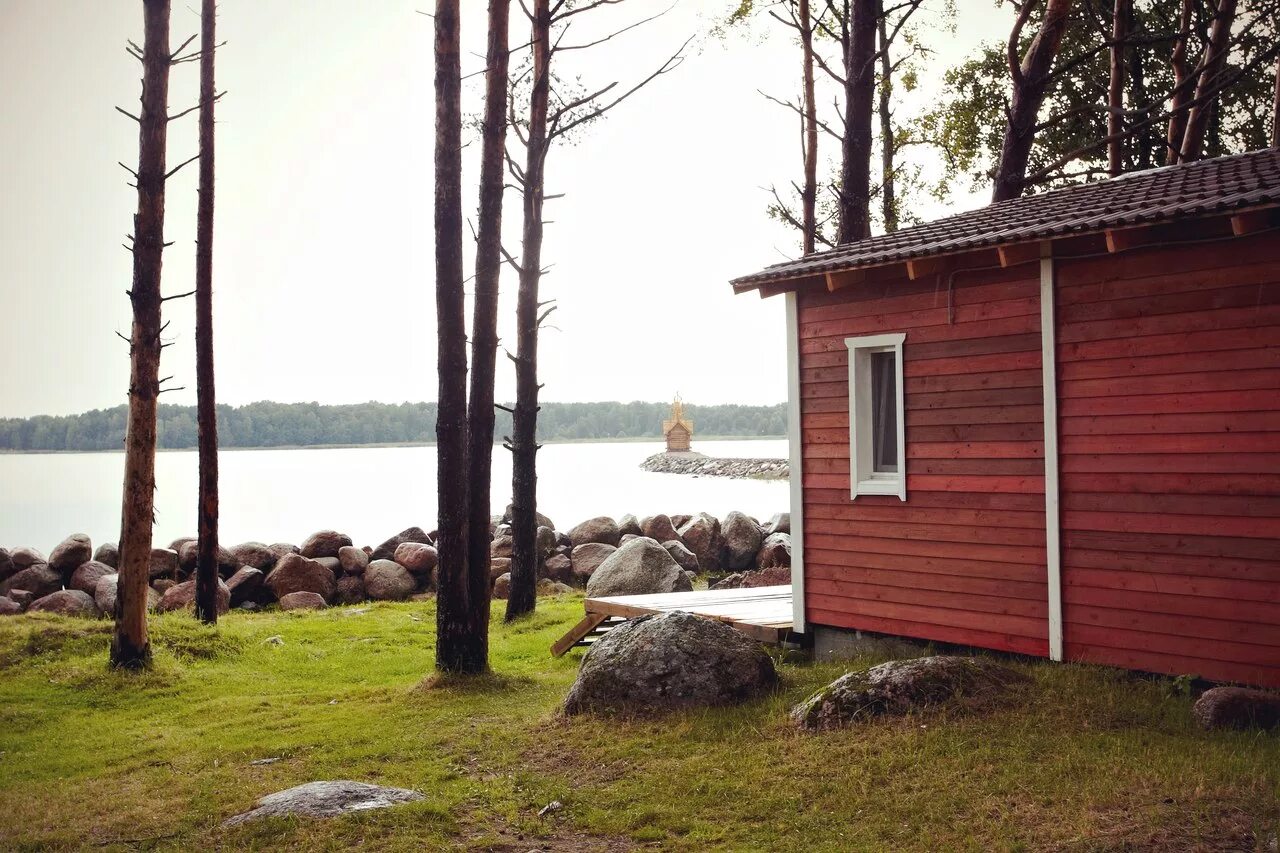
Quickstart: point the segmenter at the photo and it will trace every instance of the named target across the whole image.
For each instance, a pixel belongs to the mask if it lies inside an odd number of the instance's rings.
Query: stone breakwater
[[[737,478],[768,479],[789,479],[789,462],[783,459],[713,458],[694,453],[660,453],[646,459],[639,467],[650,472]]]

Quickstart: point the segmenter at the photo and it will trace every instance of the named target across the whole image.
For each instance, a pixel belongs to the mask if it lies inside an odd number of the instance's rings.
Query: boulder
[[[92,558],[96,561],[117,569],[119,568],[119,551],[116,543],[109,542],[99,545]]]
[[[539,526],[536,531],[535,549],[539,560],[544,560],[549,556],[554,553],[559,544],[555,532],[552,528],[544,526]]]
[[[92,559],[93,551],[89,535],[77,533],[69,536],[53,549],[49,557],[48,563],[50,567],[61,573],[64,578],[70,578],[73,572],[81,565]]]
[[[701,572],[713,573],[720,571],[720,556],[724,546],[724,540],[721,532],[719,520],[705,513],[692,518],[678,529],[680,540],[697,558]]]
[[[405,542],[396,547],[393,560],[415,575],[429,575],[438,566],[439,558],[437,550],[431,545],[409,542]]]
[[[742,572],[738,572],[727,575],[714,583],[710,584],[709,589],[714,590],[737,589],[742,587],[744,579],[748,573]]]
[[[492,557],[490,565],[490,580],[494,580],[502,574],[509,572],[511,564],[511,559],[504,557]]]
[[[334,604],[347,605],[359,603],[367,599],[363,575],[345,575],[337,580],[335,588]]]
[[[169,612],[194,606],[196,591],[196,580],[192,579],[172,586],[164,592],[157,609],[161,612]],[[230,591],[226,583],[219,579],[216,595],[216,610],[219,615],[225,614],[230,608]]]
[[[332,530],[322,530],[312,534],[302,543],[300,551],[302,556],[310,558],[321,557],[337,557],[338,551],[341,547],[353,544],[349,536]]]
[[[753,699],[771,690],[778,681],[771,657],[756,643],[724,623],[676,611],[632,619],[606,633],[591,646],[563,706],[566,714],[600,711],[643,713],[671,709],[728,705]]]
[[[756,566],[761,570],[777,567],[791,567],[791,539],[788,533],[773,533],[764,538],[754,561]]]
[[[988,659],[951,656],[933,656],[914,659],[891,661],[863,670],[847,673],[794,707],[790,713],[791,720],[802,729],[815,730],[840,728],[862,720],[885,715],[903,715],[943,704],[976,703],[997,698],[1011,688],[1026,682],[1027,677],[1018,672]]]
[[[242,567],[225,582],[230,594],[230,606],[237,607],[245,601],[256,600],[263,586],[266,575],[262,570],[247,565]]]
[[[42,612],[57,613],[62,615],[95,618],[99,615],[99,610],[93,598],[83,591],[71,589],[57,591],[37,599],[27,608],[27,612]]]
[[[7,616],[18,615],[24,612],[21,604],[7,597],[0,596],[0,617]]]
[[[10,559],[17,572],[35,565],[42,565],[47,564],[47,560],[41,552],[36,549],[27,547],[20,547],[13,550],[10,555]]]
[[[313,560],[327,569],[333,574],[335,579],[340,576],[343,572],[340,561],[337,557],[318,557]]]
[[[634,534],[623,534],[620,538],[619,542],[619,546],[624,544],[635,539],[642,538],[647,538]]]
[[[370,561],[370,556],[363,549],[352,546],[344,546],[339,549],[338,560],[344,571],[348,574],[358,575],[364,572]]]
[[[162,578],[151,582],[151,588],[161,596],[170,589],[177,585],[179,581],[169,578]]]
[[[277,562],[285,556],[291,553],[297,554],[301,551],[297,546],[289,543],[275,543],[267,547],[275,557]]]
[[[497,577],[493,582],[492,599],[505,600],[509,597],[511,578],[509,571]]]
[[[99,580],[104,576],[115,574],[116,570],[106,564],[91,560],[78,566],[71,576],[68,586],[72,589],[77,589],[91,596],[94,595]]]
[[[415,592],[415,581],[410,572],[402,566],[392,560],[375,560],[370,562],[363,576],[367,596],[372,599],[394,601],[406,599]]]
[[[632,514],[625,514],[618,521],[618,527],[622,535],[631,534],[637,536],[645,535],[636,516]]]
[[[542,578],[566,584],[573,580],[573,566],[571,558],[558,553],[554,553],[543,562],[542,569]]]
[[[179,557],[178,552],[171,549],[159,548],[152,548],[150,559],[149,577],[154,580],[160,578],[176,578],[179,565]],[[189,549],[194,553],[196,544],[192,541],[183,545],[183,549]],[[194,557],[191,562],[191,569],[195,566]]]
[[[168,547],[171,551],[180,552],[183,545],[190,542],[195,542],[197,537],[193,536],[183,536],[172,540]]]
[[[670,516],[672,524],[677,531],[691,520],[695,516],[684,514],[674,514]]]
[[[19,589],[10,590],[7,597],[18,604],[25,611],[38,596],[27,590]]]
[[[607,557],[592,574],[587,584],[587,595],[592,597],[689,591],[691,587],[684,573],[668,551],[655,541],[645,536],[629,542]]]
[[[263,797],[258,800],[254,809],[227,819],[223,826],[233,826],[261,818],[295,815],[307,817],[330,817],[352,812],[362,813],[399,804],[424,799],[421,794],[412,790],[379,786],[351,781],[341,780],[311,782]]]
[[[232,547],[229,551],[232,560],[236,565],[238,571],[239,567],[246,566],[265,572],[271,569],[278,560],[278,556],[268,545],[258,542],[245,542]]]
[[[696,555],[677,539],[661,542],[662,546],[666,549],[680,566],[684,570],[697,573],[700,568]]]
[[[569,537],[573,546],[591,543],[600,543],[615,546],[619,546],[622,533],[613,519],[605,516],[600,516],[580,523],[569,531]]]
[[[177,566],[183,571],[189,573],[194,572],[198,563],[199,549],[198,539],[185,540],[176,550],[177,556]],[[239,568],[239,564],[231,551],[219,545],[215,553],[215,557],[220,574],[227,576]]]
[[[431,540],[427,533],[419,527],[412,526],[389,538],[375,548],[370,555],[371,560],[385,559],[389,560],[393,559],[396,549],[402,544],[409,542],[421,544],[431,544]]]
[[[0,595],[6,595],[13,590],[25,590],[30,592],[37,598],[41,598],[61,589],[63,585],[63,580],[60,573],[52,569],[46,563],[38,563],[22,569],[13,574],[0,585]]]
[[[789,512],[774,514],[762,527],[763,534],[767,537],[777,533],[791,534]]]
[[[69,589],[54,592],[46,596],[37,599],[29,605],[26,612],[43,612],[56,613],[68,616],[95,618],[100,615],[93,597],[79,590]]]
[[[18,570],[13,564],[11,556],[7,549],[0,547],[0,581],[2,581]]]
[[[763,538],[759,526],[742,512],[733,511],[726,516],[721,527],[724,545],[725,568],[735,571],[754,568],[754,561],[761,548]]]
[[[662,543],[679,539],[676,529],[670,517],[664,514],[660,514],[644,518],[640,523],[641,534]]]
[[[535,510],[535,518],[538,526],[544,526],[555,530],[556,526],[549,517]],[[508,504],[501,519],[501,522],[510,525],[513,521],[513,505]]]
[[[548,578],[543,578],[536,583],[536,594],[540,596],[555,596],[575,593],[574,588],[561,582]]]
[[[573,548],[571,555],[571,569],[574,582],[581,586],[585,586],[588,580],[605,560],[617,550],[615,547],[600,543],[588,543]]]
[[[113,615],[117,598],[118,588],[118,575],[113,574],[100,577],[93,596],[100,612],[107,616]],[[157,609],[161,600],[161,595],[155,588],[147,587],[147,610],[152,611]]]
[[[512,554],[513,542],[512,538],[508,535],[499,535],[491,542],[490,551],[492,557],[510,558]]]
[[[1192,716],[1199,725],[1206,729],[1232,728],[1236,729],[1253,728],[1271,729],[1280,726],[1280,693],[1232,686],[1221,686],[1209,689],[1202,694],[1192,708]]]
[[[740,587],[745,588],[751,588],[768,586],[787,585],[791,584],[791,570],[789,566],[776,566],[765,569],[743,573]]]
[[[287,594],[279,599],[279,605],[282,610],[310,610],[325,609],[327,605],[325,599],[316,593],[301,591]]]
[[[327,600],[331,598],[335,589],[335,574],[326,566],[298,554],[288,554],[279,560],[274,569],[266,576],[265,583],[277,600],[287,594],[302,591],[316,592]]]

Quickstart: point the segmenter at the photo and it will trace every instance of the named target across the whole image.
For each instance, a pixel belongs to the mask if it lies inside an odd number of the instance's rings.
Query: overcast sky
[[[340,402],[434,400],[436,388],[432,267],[432,33],[425,0],[221,0],[217,84],[228,93],[218,107],[215,260],[215,336],[219,401],[234,405],[260,400]],[[559,300],[553,328],[544,332],[540,354],[544,401],[665,400],[678,391],[692,403],[775,403],[786,397],[782,301],[733,296],[727,280],[797,253],[795,236],[765,217],[766,185],[791,181],[799,170],[797,122],[757,92],[795,93],[797,52],[786,37],[761,26],[721,39],[699,38],[682,67],[652,84],[549,159],[548,190],[566,196],[549,204],[543,296]],[[136,125],[112,109],[137,105],[140,66],[124,52],[126,38],[141,41],[141,4],[132,0],[0,0],[0,260],[0,417],[72,413],[124,403],[128,371],[126,346],[114,333],[128,334],[131,258],[121,246],[137,200],[118,161],[137,165]],[[570,54],[586,86],[642,78],[693,33],[704,33],[729,4],[723,0],[682,0],[667,16],[593,51]],[[194,288],[195,164],[169,183],[164,291],[175,294]],[[992,29],[992,0],[961,0],[957,33],[941,37],[911,109],[929,101],[945,68],[968,55]],[[165,305],[171,338],[161,370],[189,389],[165,396],[170,403],[194,402],[193,305],[189,298]],[[464,74],[482,67],[484,2],[464,0]],[[198,68],[193,62],[172,71],[171,111],[195,104]],[[195,153],[195,114],[170,126],[170,165]],[[173,46],[198,30],[197,3],[178,0],[173,9]],[[595,26],[620,25],[665,7],[659,0],[631,0]],[[501,335],[513,344],[514,276],[504,274]],[[921,209],[926,219],[982,203],[980,193]],[[513,394],[511,365],[501,361],[498,397]],[[481,111],[479,76],[468,84],[468,111]],[[519,223],[511,205],[507,245],[518,254]],[[527,24],[513,4],[513,43],[524,42]],[[475,163],[467,162],[467,185],[474,186]]]

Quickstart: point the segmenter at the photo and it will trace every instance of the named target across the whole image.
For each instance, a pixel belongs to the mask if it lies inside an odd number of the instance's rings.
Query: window
[[[851,498],[869,494],[894,495],[906,501],[905,432],[902,356],[903,334],[848,338],[845,342],[849,352],[849,397]]]

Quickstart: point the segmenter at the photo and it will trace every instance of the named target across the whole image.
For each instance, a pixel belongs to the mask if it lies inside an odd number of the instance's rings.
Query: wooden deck
[[[605,597],[585,599],[585,617],[551,647],[552,655],[559,657],[576,645],[590,645],[593,639],[625,619],[678,610],[724,622],[756,640],[775,644],[783,642],[792,631],[792,588],[789,584],[756,588]]]

